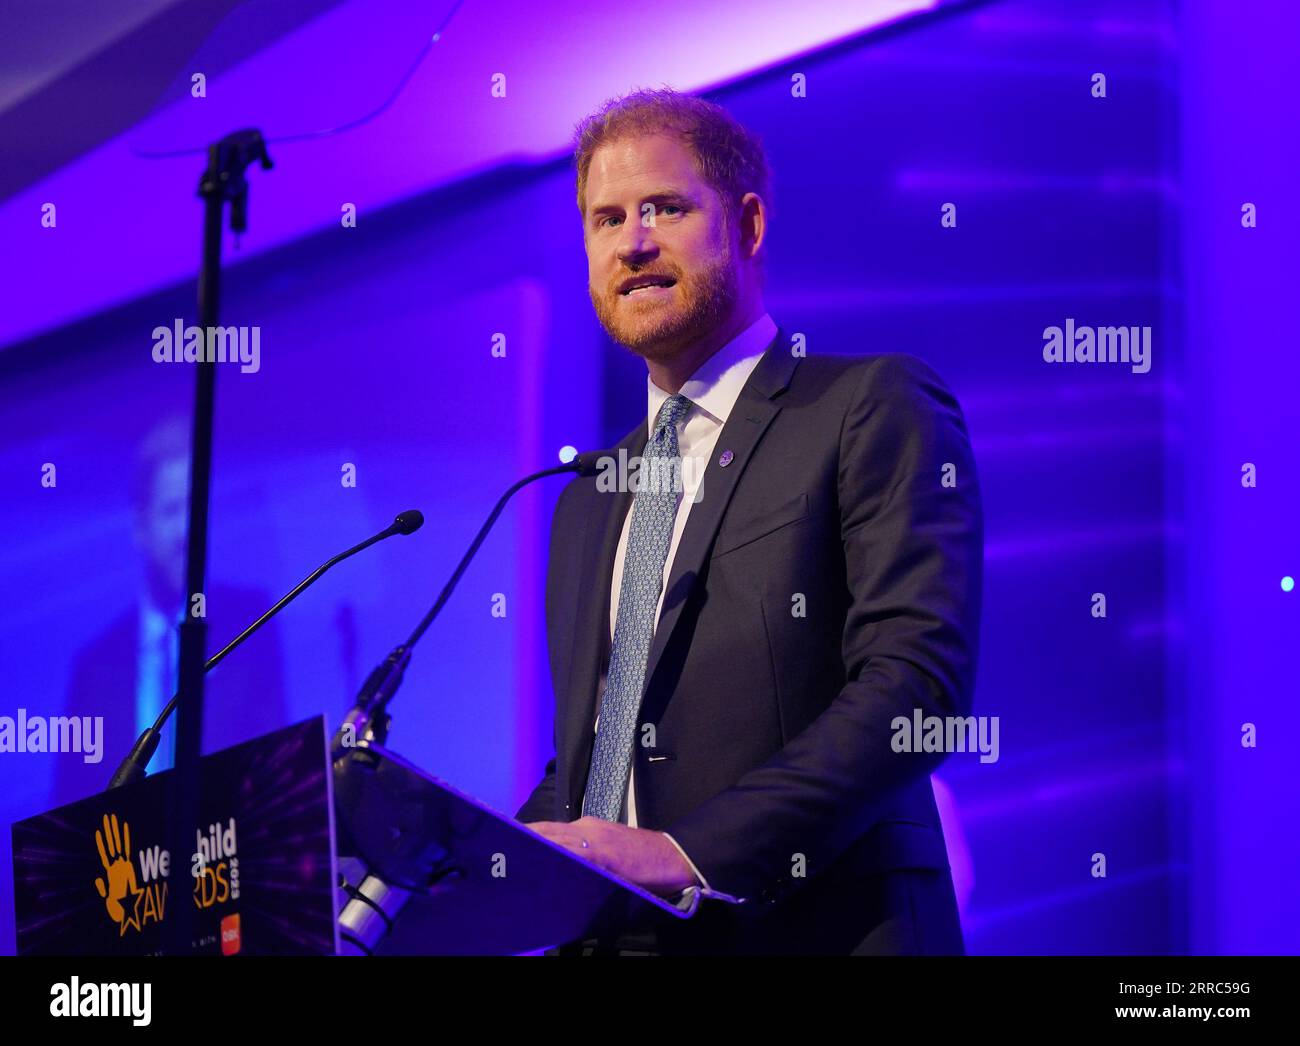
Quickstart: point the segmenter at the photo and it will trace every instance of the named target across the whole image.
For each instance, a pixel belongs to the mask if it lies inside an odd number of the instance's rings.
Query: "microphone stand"
[[[200,180],[198,194],[204,201],[203,250],[198,282],[198,322],[204,336],[204,352],[196,378],[191,455],[186,576],[187,605],[180,629],[179,696],[174,787],[170,790],[166,822],[173,869],[188,869],[200,812],[198,760],[201,745],[205,663],[206,621],[193,613],[193,597],[203,593],[205,584],[216,366],[212,333],[218,322],[222,237],[226,202],[231,204],[231,229],[237,235],[247,230],[247,184],[244,172],[256,159],[265,170],[272,167],[261,132],[246,128],[226,136],[208,148],[208,165]],[[186,889],[178,889],[170,917],[165,922],[166,952],[186,956],[192,952],[193,909]]]

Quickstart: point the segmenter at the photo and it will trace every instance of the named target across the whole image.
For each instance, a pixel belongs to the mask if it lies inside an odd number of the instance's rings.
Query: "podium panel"
[[[336,954],[338,950],[334,822],[324,717],[319,716],[201,758],[201,824],[195,827],[193,853],[173,856],[166,850],[165,799],[175,773],[170,770],[16,823],[12,826],[16,944],[18,955],[164,955],[163,921],[177,903],[195,905],[193,954]]]

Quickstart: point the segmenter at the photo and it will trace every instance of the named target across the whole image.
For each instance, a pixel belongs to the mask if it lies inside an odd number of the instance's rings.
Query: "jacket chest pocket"
[[[714,559],[747,545],[807,517],[809,513],[809,500],[806,492],[802,492],[771,510],[734,522],[729,516],[725,519],[712,553]]]

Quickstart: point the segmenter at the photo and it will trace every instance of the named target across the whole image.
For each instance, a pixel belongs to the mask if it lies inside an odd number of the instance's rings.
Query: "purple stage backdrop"
[[[87,707],[123,736],[160,696],[142,681],[174,655],[148,638],[174,561],[194,368],[152,359],[156,328],[194,323],[203,144],[247,123],[267,131],[276,168],[251,171],[250,231],[227,240],[222,323],[257,330],[257,358],[218,373],[210,558],[210,653],[325,559],[418,507],[429,522],[338,567],[211,676],[208,738],[222,744],[319,713],[338,723],[367,673],[426,611],[499,494],[523,474],[557,464],[561,448],[608,446],[645,416],[645,363],[609,342],[593,315],[566,141],[574,123],[608,96],[663,83],[712,97],[763,137],[775,175],[767,301],[772,316],[816,354],[904,351],[928,360],[957,394],[970,425],[986,510],[986,586],[975,712],[1000,722],[997,758],[951,755],[935,777],[970,953],[1294,953],[1300,949],[1300,800],[1289,759],[1300,716],[1290,654],[1299,623],[1300,360],[1290,342],[1299,222],[1290,198],[1300,177],[1292,55],[1300,18],[1288,5],[1133,0],[791,5],[737,0],[666,5],[671,35],[629,61],[601,42],[640,31],[641,11],[605,4],[470,3],[153,1],[7,38],[61,43],[7,55],[0,108],[7,169],[0,178],[4,302],[0,315],[0,677],[8,683],[0,717],[47,716]],[[544,570],[550,516],[561,478],[518,493],[418,650],[394,707],[394,749],[503,811],[517,808],[550,754],[553,699],[544,643]],[[124,750],[97,756],[0,751],[0,818],[6,826],[104,785]],[[1146,351],[1129,365],[1046,361],[1044,343],[1083,328],[1124,328]],[[14,950],[9,830],[0,841],[0,950]]]

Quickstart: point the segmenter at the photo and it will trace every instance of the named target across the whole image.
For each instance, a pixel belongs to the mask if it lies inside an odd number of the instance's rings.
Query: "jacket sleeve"
[[[524,823],[562,819],[557,817],[555,809],[556,771],[556,759],[553,755],[545,769],[542,779],[516,814],[515,820]]]
[[[969,715],[977,652],[983,557],[983,530],[978,481],[965,422],[956,400],[930,366],[912,356],[887,353],[866,363],[845,415],[840,436],[838,482],[842,542],[849,602],[841,643],[846,682],[827,708],[773,757],[666,828],[715,889],[742,899],[779,892],[800,872],[811,878],[871,826],[874,801],[930,772],[943,760],[940,753],[895,752],[891,743],[895,717]]]

